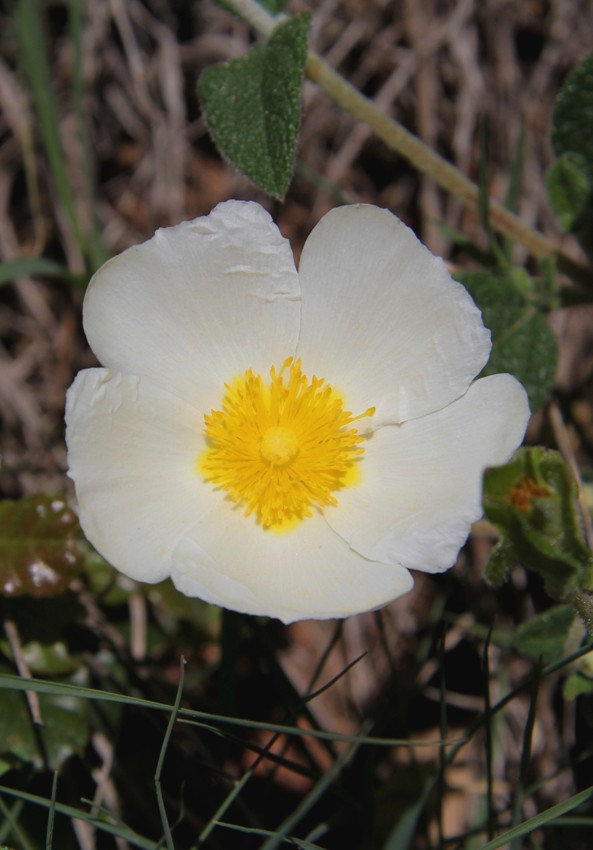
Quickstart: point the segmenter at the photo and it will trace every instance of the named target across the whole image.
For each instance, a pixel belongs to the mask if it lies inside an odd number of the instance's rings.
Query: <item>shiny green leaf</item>
[[[73,577],[79,573],[83,562],[83,556],[78,540],[80,530],[76,516],[63,499],[44,495],[36,495],[14,501],[6,499],[0,503],[0,595],[17,596],[28,593],[34,596],[54,596],[64,591]]]
[[[34,495],[16,501],[8,500],[0,501],[0,594],[9,597],[28,594],[38,597],[54,596],[63,592],[71,580],[82,569],[83,557],[78,540],[80,529],[76,516],[63,499],[44,495]]]
[[[292,176],[301,109],[300,98],[307,52],[307,33],[310,16],[302,14],[278,26],[267,43],[256,45],[246,56],[231,62],[209,67],[202,74],[197,85],[208,127],[222,154],[232,162],[238,170],[271,195],[279,199],[284,197]]]

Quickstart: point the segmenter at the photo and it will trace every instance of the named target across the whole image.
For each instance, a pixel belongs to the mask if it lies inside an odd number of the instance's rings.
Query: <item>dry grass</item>
[[[155,228],[208,212],[219,201],[230,197],[258,199],[269,207],[297,251],[319,217],[341,197],[387,206],[411,224],[435,252],[447,255],[450,247],[439,226],[441,222],[480,240],[479,220],[371,137],[369,130],[341,111],[311,84],[306,84],[298,158],[307,166],[308,179],[299,171],[284,205],[273,204],[219,158],[207,134],[196,97],[196,79],[206,65],[243,55],[252,40],[248,28],[208,1],[167,3],[163,0],[107,0],[86,4],[83,53],[84,108],[95,183],[95,197],[89,194],[71,100],[73,52],[67,29],[66,4],[57,0],[46,7],[46,32],[68,170],[80,221],[88,230],[95,209],[106,251],[110,255],[151,235]],[[545,197],[544,177],[552,157],[548,133],[554,99],[566,74],[593,44],[591,0],[442,0],[390,2],[386,0],[294,0],[289,9],[312,11],[311,45],[369,97],[475,180],[477,176],[479,124],[488,119],[491,194],[502,199],[523,122],[527,132],[524,184],[519,207],[523,220],[562,242]],[[65,391],[77,370],[93,362],[80,328],[81,293],[60,282],[21,278],[0,291],[0,490],[3,497],[68,489],[62,422]],[[6,260],[23,254],[50,257],[81,273],[85,264],[53,186],[8,15],[0,15],[0,256]],[[402,669],[422,652],[416,633],[433,616],[436,594],[431,580],[419,580],[413,595],[387,608],[384,615],[386,654],[373,616],[349,620],[325,671],[328,677],[360,652],[369,651],[369,660],[314,705],[320,725],[352,732],[363,714],[378,704],[388,672],[387,659]],[[554,317],[561,343],[559,385],[573,418],[557,427],[579,458],[589,457],[593,446],[593,414],[589,396],[593,371],[593,338],[590,312]],[[470,825],[484,791],[482,753],[473,745],[447,776],[452,791],[447,798],[446,831],[456,834]],[[553,706],[554,680],[540,692],[533,750],[537,779],[554,772],[566,759],[575,738],[568,716],[561,730]],[[473,615],[448,636],[447,653],[454,651],[456,641],[475,657],[478,644],[468,637],[483,613],[496,608],[494,595],[483,593],[480,577],[481,542],[462,556],[454,586]],[[299,691],[305,689],[331,626],[308,623],[291,627],[282,662]],[[518,768],[526,702],[516,701],[507,717],[495,757],[496,794],[508,801]],[[418,671],[426,703],[437,705],[435,652],[428,652]],[[571,772],[564,772],[538,797],[542,807],[575,791]],[[462,719],[481,709],[483,696],[469,685],[457,699]],[[518,575],[510,592],[523,617],[530,612]],[[549,438],[553,431],[545,413],[534,423],[534,437]],[[509,686],[520,680],[527,668],[519,662],[503,673]],[[501,653],[492,647],[492,680],[498,679]],[[435,736],[435,712],[425,707],[429,736]],[[502,612],[511,621],[518,612]]]

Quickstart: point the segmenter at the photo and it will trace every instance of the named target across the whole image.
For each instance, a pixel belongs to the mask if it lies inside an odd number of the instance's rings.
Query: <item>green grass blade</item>
[[[486,795],[488,839],[492,839],[494,835],[495,816],[493,786],[493,744],[491,706],[489,650],[492,638],[493,625],[491,623],[484,646],[482,658],[483,662],[484,678],[483,687],[485,706],[484,710],[485,726]]]
[[[40,257],[28,256],[22,256],[0,262],[0,285],[11,282],[19,277],[30,276],[39,276],[51,278],[57,278],[67,280],[80,285],[80,277],[72,274],[65,266],[52,260]]]
[[[481,850],[496,850],[506,844],[529,834],[535,830],[542,827],[558,818],[565,813],[573,810],[593,797],[593,786],[584,790],[532,817],[523,823],[505,832],[483,846]]]
[[[36,847],[30,841],[28,836],[19,823],[18,820],[24,804],[23,800],[16,800],[11,810],[0,796],[0,813],[2,816],[2,821],[0,821],[0,840],[3,844],[11,834],[18,839],[23,850],[36,850]]]
[[[101,234],[96,201],[96,188],[94,176],[92,146],[89,138],[87,117],[85,107],[85,92],[83,68],[83,54],[84,0],[69,0],[69,34],[73,52],[72,73],[72,89],[73,109],[76,120],[82,163],[82,169],[86,185],[86,194],[90,208],[90,231],[87,235],[89,256],[92,272],[100,267],[108,258]]]
[[[120,838],[141,850],[155,850],[155,842],[140,835],[124,824],[110,823],[94,816],[83,810],[54,801],[53,806],[56,812],[67,817],[84,821],[102,831]],[[27,802],[38,805],[47,809],[52,809],[52,800],[20,790],[0,785],[0,793]],[[36,850],[32,845],[27,845],[26,850]]]
[[[540,664],[536,669],[536,676],[533,681],[527,718],[524,731],[518,780],[514,790],[513,801],[513,825],[518,826],[521,819],[523,804],[527,782],[527,775],[531,754],[531,747],[536,715],[536,707],[540,681],[538,673],[542,670]],[[509,850],[520,850],[520,838],[518,837],[511,842]]]
[[[46,850],[52,850],[53,844],[54,820],[55,820],[56,802],[58,778],[58,773],[56,769],[53,775],[50,804],[46,835]]]
[[[22,65],[29,82],[40,131],[52,176],[59,199],[67,215],[76,242],[82,256],[86,254],[84,241],[79,222],[74,197],[68,175],[64,153],[59,131],[58,113],[51,82],[52,78],[43,31],[41,10],[39,0],[19,0],[14,15],[14,26],[20,49]]]
[[[163,740],[156,769],[154,778],[158,807],[163,827],[167,850],[175,850],[170,827],[163,798],[161,784],[161,777],[163,765],[174,725],[178,715],[183,690],[184,680],[184,672],[185,660],[183,655],[180,660],[180,667],[179,682],[175,701]]]
[[[334,762],[328,771],[316,784],[306,796],[296,807],[289,817],[285,819],[274,834],[262,845],[261,850],[275,850],[287,839],[301,820],[323,795],[352,757],[357,748],[356,743],[347,748]]]
[[[509,182],[505,199],[505,205],[511,212],[517,212],[519,198],[522,184],[525,161],[526,125],[524,116],[521,122],[519,135],[510,167]]]
[[[204,844],[215,827],[219,824],[222,817],[239,796],[247,784],[254,775],[257,768],[264,759],[290,767],[290,765],[286,760],[271,753],[273,747],[279,738],[281,733],[277,731],[263,748],[257,748],[258,756],[253,764],[234,785],[230,792],[201,832],[199,838],[199,844]],[[342,624],[338,623],[335,630],[326,647],[314,672],[310,682],[311,688],[321,673],[323,667],[342,631]],[[328,683],[322,686],[319,690],[309,694],[302,703],[309,702],[322,693],[344,674],[356,663],[358,659],[349,665]],[[292,718],[299,715],[302,705],[298,705],[293,713]],[[299,773],[302,769],[297,764],[296,768]],[[254,746],[247,744],[254,750]]]
[[[415,804],[406,810],[393,829],[387,838],[383,846],[383,850],[407,850],[416,833],[418,822],[423,810],[429,799],[438,781],[439,775],[439,771],[434,771],[427,779]]]
[[[269,830],[247,827],[226,822],[218,821],[216,825],[225,828],[241,833],[264,837],[274,837],[275,833]],[[321,846],[306,839],[301,839],[291,836],[283,839],[283,842],[291,846],[300,848],[300,850],[325,850]]]

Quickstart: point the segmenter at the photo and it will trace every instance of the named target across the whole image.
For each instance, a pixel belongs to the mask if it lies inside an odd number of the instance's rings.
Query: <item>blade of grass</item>
[[[515,213],[517,211],[524,171],[525,159],[526,125],[525,118],[522,117],[519,135],[512,160],[510,165],[509,182],[505,199],[505,205],[510,211]]]
[[[347,735],[316,729],[311,729],[226,716],[184,708],[180,708],[178,717],[188,723],[208,727],[206,724],[214,722],[246,728],[284,733],[289,735],[318,738],[325,741],[365,744],[387,747],[400,746],[415,746],[430,747],[440,742],[433,740],[420,740],[389,738],[378,738],[363,736]],[[70,684],[37,679],[28,679],[24,685],[20,677],[9,674],[0,674],[0,689],[30,690],[51,695],[79,697],[86,699],[131,705],[149,710],[170,711],[171,705],[128,695],[109,692]],[[451,743],[460,740],[455,738]]]
[[[536,706],[539,689],[540,679],[537,674],[541,669],[541,663],[536,669],[536,675],[533,680],[530,697],[529,709],[524,731],[519,773],[516,786],[514,790],[512,812],[513,826],[518,826],[521,819],[524,795],[527,782],[527,775],[531,754],[531,746],[536,714]],[[518,837],[512,840],[509,850],[520,850],[520,838]]]
[[[291,814],[280,825],[274,835],[270,836],[266,842],[262,845],[261,850],[274,850],[286,840],[301,820],[310,810],[333,782],[352,757],[358,748],[356,743],[349,746],[333,763],[327,772],[316,784]]]
[[[488,126],[485,118],[480,122],[479,143],[479,169],[478,192],[478,210],[481,223],[488,240],[490,250],[500,268],[508,268],[508,258],[502,249],[497,236],[492,226],[491,211],[492,202],[489,194],[488,159]]]
[[[428,779],[426,780],[415,804],[406,810],[397,823],[387,838],[383,846],[383,850],[407,850],[416,832],[419,819],[424,808],[433,791],[439,775],[438,771],[434,771]]]
[[[58,113],[53,90],[51,84],[52,76],[43,32],[41,11],[39,0],[19,0],[14,15],[14,26],[20,49],[22,65],[29,82],[42,140],[57,194],[68,218],[75,241],[82,257],[86,256],[85,243],[78,218],[74,196],[69,180],[63,148],[60,137]]]
[[[159,811],[160,816],[163,827],[167,850],[175,850],[162,793],[161,780],[162,769],[174,725],[178,715],[183,690],[184,680],[185,657],[181,656],[180,661],[179,683],[174,704],[163,740],[155,772],[154,780]]]
[[[287,765],[286,759],[275,756],[270,752],[282,733],[276,732],[265,747],[259,749],[259,753],[254,763],[234,786],[201,832],[198,841],[202,846],[222,817],[239,796],[247,784],[254,775],[258,767],[265,759],[278,764]],[[341,633],[342,627],[341,622],[336,628],[325,649],[311,679],[312,685],[321,673],[322,668],[338,638]],[[316,691],[308,695],[303,702],[309,702],[325,691],[340,678],[348,672],[360,658],[351,663],[328,683],[324,685]],[[292,713],[291,717],[295,719],[300,715],[302,707],[300,703]],[[252,745],[246,744],[253,749]]]
[[[54,820],[55,820],[56,802],[58,778],[58,773],[56,769],[53,775],[50,804],[46,835],[46,850],[52,850],[53,844]]]
[[[97,829],[120,838],[141,850],[155,850],[155,842],[140,835],[131,828],[124,824],[112,824],[74,807],[56,802],[54,806],[55,812],[70,818],[82,820],[92,825]],[[27,802],[49,809],[52,807],[52,800],[23,791],[5,786],[0,786],[0,793]],[[34,846],[28,843],[23,850],[37,850]]]
[[[221,658],[219,670],[219,707],[222,714],[229,714],[236,703],[237,675],[237,658],[239,650],[245,615],[226,609],[222,610],[220,645],[221,651]]]
[[[101,235],[97,211],[95,181],[93,175],[93,165],[92,149],[89,139],[85,109],[83,63],[83,38],[84,0],[69,0],[69,27],[70,41],[73,51],[72,74],[72,90],[73,110],[76,118],[78,138],[82,161],[82,168],[86,185],[86,195],[90,209],[90,231],[87,235],[88,241],[88,250],[91,267],[90,271],[94,271],[106,261],[108,257]]]
[[[0,840],[3,844],[12,833],[17,838],[24,850],[36,850],[36,848],[31,842],[27,834],[20,825],[18,821],[20,815],[24,804],[24,800],[16,800],[11,810],[0,796],[0,810],[3,820],[0,824]]]
[[[509,176],[509,182],[504,202],[506,208],[514,214],[517,214],[519,199],[523,178],[525,159],[526,125],[524,118],[521,122],[520,130],[510,167]],[[502,240],[502,249],[509,263],[512,263],[514,240],[508,236],[504,236]],[[542,258],[543,262],[548,262],[553,258]]]
[[[269,830],[241,826],[241,825],[218,821],[217,825],[240,833],[266,837],[272,837],[276,834]],[[306,839],[300,839],[293,836],[284,838],[283,842],[302,849],[300,850],[325,850],[320,846]]]
[[[400,746],[417,747],[430,747],[440,744],[439,740],[388,738],[340,734],[323,730],[302,728],[219,715],[185,708],[181,708],[178,715],[188,723],[213,722],[275,732],[277,731],[296,736],[308,736],[336,742],[364,744],[386,747]],[[31,679],[24,682],[17,676],[9,674],[0,674],[0,689],[33,690],[42,693],[64,696],[74,696],[92,700],[121,703],[151,710],[170,711],[171,705],[124,694],[108,692],[67,683],[60,683],[39,679]],[[542,679],[570,665],[575,661],[593,651],[593,641],[546,667],[541,672]],[[533,676],[528,676],[491,707],[493,715],[500,711],[528,687],[533,682]],[[452,752],[456,753],[483,724],[483,715],[468,727],[468,733],[445,742],[455,747],[447,754],[450,760]]]
[[[481,850],[495,850],[512,841],[527,835],[535,830],[553,822],[566,812],[571,811],[593,797],[593,786],[584,790],[532,817],[523,823],[508,830],[483,846]]]
[[[419,818],[435,786],[438,774],[435,772],[427,779],[416,803],[406,811],[400,820],[393,829],[383,846],[383,850],[407,850],[414,835]],[[487,721],[483,713],[474,722],[469,725],[463,738],[452,745],[447,754],[447,764],[452,763],[461,749]],[[590,643],[560,660],[544,668],[541,672],[541,679],[554,673],[593,650],[593,643]],[[528,677],[491,707],[490,716],[494,716],[505,708],[520,693],[533,682],[533,675]]]
[[[493,630],[493,623],[491,623],[483,650],[483,662],[484,676],[483,687],[485,707],[484,711],[485,725],[485,749],[486,771],[486,795],[487,817],[487,832],[489,841],[494,837],[495,821],[495,813],[493,799],[493,756],[492,723],[490,684],[490,674],[489,651]]]
[[[438,648],[439,666],[439,731],[443,742],[446,738],[447,730],[447,689],[445,671],[446,638],[447,626],[443,624]],[[447,765],[445,744],[441,743],[438,749],[438,812],[437,821],[439,846],[443,846],[444,837],[443,818],[443,802],[445,794],[445,772]]]
[[[65,266],[52,260],[41,257],[27,256],[22,256],[0,262],[0,285],[11,282],[19,277],[30,276],[38,276],[65,279],[80,286],[80,276],[72,274]]]

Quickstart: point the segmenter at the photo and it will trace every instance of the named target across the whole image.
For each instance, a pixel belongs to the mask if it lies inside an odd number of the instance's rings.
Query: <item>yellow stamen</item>
[[[206,480],[225,490],[233,503],[243,504],[246,516],[254,513],[264,529],[286,530],[313,513],[313,508],[338,504],[333,492],[353,483],[354,466],[365,450],[359,445],[365,438],[350,424],[375,413],[374,407],[355,417],[345,410],[342,396],[315,375],[310,381],[301,371],[301,361],[288,358],[278,373],[272,366],[269,384],[250,369],[241,377],[226,385],[221,409],[205,415],[205,432],[209,446],[200,458],[199,469]]]

